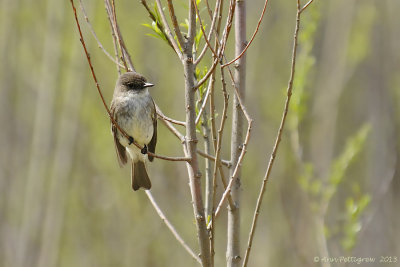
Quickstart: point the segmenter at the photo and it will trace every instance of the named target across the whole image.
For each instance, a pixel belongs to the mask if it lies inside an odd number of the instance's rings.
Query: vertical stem
[[[206,196],[205,204],[206,218],[207,224],[210,217],[211,219],[212,214],[213,202],[212,198],[213,194],[213,184],[212,167],[211,160],[205,158],[205,171],[206,177],[205,175],[206,188],[205,192]],[[209,125],[208,118],[208,114],[206,109],[205,109],[202,114],[202,125],[204,144],[205,153],[210,154],[211,154],[211,142],[210,138],[211,132]]]
[[[200,248],[200,257],[202,262],[202,266],[206,267],[210,266],[210,249],[203,202],[201,184],[201,173],[199,169],[197,154],[197,144],[196,127],[195,123],[196,119],[195,102],[194,77],[193,53],[192,50],[196,27],[196,17],[195,8],[192,1],[189,0],[189,31],[188,36],[183,48],[184,56],[183,61],[185,81],[185,94],[186,116],[186,145],[185,152],[191,159],[191,161],[187,163],[194,213],[196,221],[197,231]]]
[[[325,215],[322,213],[318,213],[318,214],[315,220],[316,232],[317,236],[317,240],[319,256],[321,258],[328,258],[329,254],[327,244],[324,227],[325,226],[324,217]],[[322,261],[321,264],[322,267],[331,267],[331,265],[329,261]]]
[[[232,267],[239,266],[241,258],[240,255],[240,211],[239,207],[240,203],[240,188],[241,182],[239,173],[232,188],[231,195],[235,205],[235,209],[228,208],[228,226],[227,259],[227,266]],[[243,115],[237,96],[235,95],[233,102],[232,124],[231,143],[231,160],[232,166],[230,171],[232,176],[242,148],[243,138]],[[245,0],[236,0],[235,27],[235,53],[237,57],[240,54],[246,46],[246,4]],[[235,66],[235,81],[241,98],[244,99],[245,91],[246,59],[245,53],[241,58],[236,61]]]

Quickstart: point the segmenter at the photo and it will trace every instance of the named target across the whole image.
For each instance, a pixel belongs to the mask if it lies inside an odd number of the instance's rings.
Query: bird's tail
[[[132,186],[133,190],[135,191],[142,187],[143,188],[147,190],[151,189],[151,182],[147,173],[146,167],[144,162],[140,161],[136,162],[132,162],[131,172]]]

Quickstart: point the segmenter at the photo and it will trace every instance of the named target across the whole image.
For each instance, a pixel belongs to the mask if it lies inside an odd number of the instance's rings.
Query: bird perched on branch
[[[127,153],[131,160],[131,179],[133,191],[142,188],[147,190],[151,188],[151,182],[148,175],[147,168],[148,160],[153,161],[153,157],[147,154],[148,150],[154,154],[157,140],[157,116],[154,102],[147,89],[155,85],[150,83],[141,75],[135,72],[127,72],[119,76],[116,84],[110,109],[112,117],[121,129],[125,131],[129,138],[126,138],[116,126],[112,122],[112,132],[119,163],[121,167],[128,162]],[[139,149],[134,143],[135,142],[143,149]]]

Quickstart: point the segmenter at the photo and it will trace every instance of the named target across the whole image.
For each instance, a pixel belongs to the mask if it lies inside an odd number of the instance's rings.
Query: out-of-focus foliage
[[[116,158],[107,115],[97,93],[81,47],[69,1],[39,0],[32,6],[20,0],[1,0],[0,9],[0,266],[38,266],[42,267],[65,266],[198,266],[172,236],[150,204],[144,193],[131,191],[129,168],[120,169]],[[249,266],[319,266],[313,258],[327,254],[332,257],[349,255],[360,257],[399,256],[399,230],[400,120],[400,33],[398,29],[400,4],[399,0],[315,1],[302,15],[295,82],[288,126],[285,130],[260,217]],[[247,53],[247,81],[246,104],[254,122],[251,139],[243,166],[241,215],[243,252],[259,188],[280,121],[290,69],[296,1],[270,1],[260,32]],[[119,24],[136,69],[156,85],[150,92],[165,114],[178,120],[185,119],[182,65],[169,46],[150,35],[166,40],[159,28],[153,24],[139,1],[121,1],[115,1]],[[198,252],[197,240],[185,164],[155,160],[150,167],[153,195],[189,246]],[[117,74],[116,67],[102,52],[92,37],[78,6],[82,28],[100,85],[107,101],[111,100]],[[114,55],[110,29],[102,1],[83,0],[90,20],[99,38],[107,51]],[[160,122],[157,153],[170,156],[183,155],[180,143]],[[216,223],[216,266],[225,266],[226,214],[224,210]],[[248,37],[256,26],[263,1],[248,1]],[[187,10],[187,1],[174,1],[177,18],[183,32]],[[196,74],[199,80],[210,65],[211,52],[207,52],[204,63],[197,66]],[[203,0],[198,4],[207,34],[211,23]],[[229,160],[229,134],[225,133],[221,157]],[[196,48],[201,49],[204,45],[202,31],[197,27]],[[226,54],[228,60],[233,58],[233,30]],[[215,89],[217,106],[221,104],[221,89],[218,85]],[[147,1],[156,18],[161,19],[152,2]],[[228,94],[233,97],[232,86],[228,80]],[[199,91],[200,96],[207,90],[204,85]],[[216,114],[217,123],[222,119]],[[219,184],[218,197],[222,190]]]

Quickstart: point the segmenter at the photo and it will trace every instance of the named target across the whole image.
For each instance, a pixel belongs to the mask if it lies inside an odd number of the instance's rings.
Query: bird
[[[148,151],[155,153],[157,138],[157,118],[155,104],[149,92],[148,88],[153,87],[154,84],[147,82],[146,78],[138,73],[131,71],[120,75],[116,83],[113,96],[110,107],[110,112],[113,119],[129,136],[127,139],[111,121],[111,129],[118,160],[121,167],[128,163],[128,155],[131,162],[131,179],[132,189],[135,191],[141,188],[149,190],[152,185],[148,174],[147,167],[148,161],[153,161],[154,157],[147,154]],[[139,149],[134,143],[135,142],[143,148]]]

